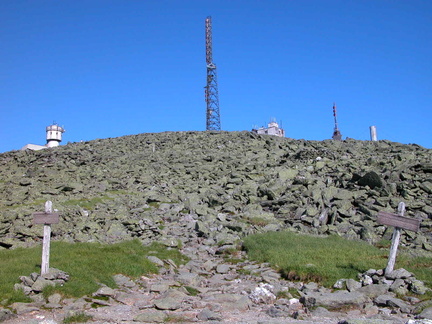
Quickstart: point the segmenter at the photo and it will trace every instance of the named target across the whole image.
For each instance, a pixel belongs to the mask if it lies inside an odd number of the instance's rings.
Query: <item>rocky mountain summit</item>
[[[61,215],[60,223],[53,226],[53,239],[76,241],[91,241],[112,242],[136,237],[147,243],[155,239],[169,240],[163,229],[165,224],[186,216],[196,220],[195,230],[202,236],[215,241],[230,244],[251,233],[289,228],[302,232],[316,234],[337,234],[350,239],[361,239],[372,243],[391,237],[392,229],[377,223],[376,216],[378,211],[396,212],[399,201],[404,201],[407,207],[406,216],[422,220],[419,233],[403,231],[402,244],[417,251],[432,251],[432,151],[417,145],[404,145],[387,141],[374,142],[353,140],[339,141],[308,141],[260,135],[248,132],[167,132],[154,134],[144,134],[76,143],[41,151],[14,151],[0,154],[0,247],[7,248],[30,245],[41,238],[41,229],[36,225],[32,225],[32,212],[43,211],[45,200],[50,200]]]
[[[248,261],[234,265],[224,263],[220,255],[225,251],[239,246],[243,237],[255,233],[287,229],[310,234],[333,234],[374,243],[391,238],[393,228],[377,223],[377,211],[395,212],[401,200],[406,204],[405,216],[421,220],[419,233],[402,230],[401,245],[416,255],[432,255],[432,151],[416,145],[404,145],[387,141],[307,141],[261,135],[248,132],[168,132],[155,134],[143,134],[71,144],[41,151],[14,151],[0,154],[0,247],[8,249],[39,244],[42,237],[41,226],[32,224],[32,213],[43,211],[45,201],[50,200],[60,215],[60,223],[52,225],[52,239],[74,242],[94,242],[111,243],[136,237],[146,245],[156,240],[170,247],[179,247],[191,260],[179,268],[165,260],[152,260],[160,264],[160,275],[132,282],[120,276],[115,277],[120,288],[112,290],[103,287],[94,295],[108,297],[105,308],[92,309],[91,305],[97,301],[90,296],[76,300],[63,300],[56,295],[47,302],[57,315],[51,323],[56,323],[70,311],[85,311],[92,315],[96,323],[166,322],[177,315],[189,322],[275,323],[304,323],[352,323],[346,317],[372,318],[377,323],[407,323],[408,319],[414,321],[416,299],[402,300],[397,298],[399,290],[424,289],[412,275],[404,273],[394,278],[383,278],[379,270],[371,270],[360,279],[339,282],[338,293],[310,284],[286,282],[269,266]],[[21,317],[11,319],[10,323],[24,322],[26,314],[47,307],[46,301],[36,299],[34,304],[12,306]],[[322,307],[341,309],[354,303],[358,308],[332,313]],[[301,298],[290,298],[289,289],[297,290]],[[185,290],[185,286],[192,287],[197,295]],[[432,319],[432,315],[426,313],[423,317]]]

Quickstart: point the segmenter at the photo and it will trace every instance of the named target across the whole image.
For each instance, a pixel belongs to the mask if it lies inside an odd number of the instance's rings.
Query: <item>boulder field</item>
[[[182,237],[163,232],[165,225],[187,216],[196,223],[193,229],[202,237],[223,245],[236,244],[245,236],[252,233],[288,229],[311,234],[335,234],[351,239],[359,239],[372,243],[391,238],[393,228],[377,223],[377,211],[396,212],[398,203],[402,201],[407,205],[405,216],[421,220],[419,232],[402,231],[401,244],[415,253],[432,253],[432,150],[413,144],[406,145],[388,141],[362,141],[350,139],[343,141],[309,141],[254,134],[245,132],[177,132],[149,133],[74,143],[40,151],[13,151],[0,154],[0,248],[12,248],[31,245],[40,240],[43,235],[41,225],[32,225],[32,213],[43,211],[45,201],[50,200],[60,215],[60,222],[52,226],[52,239],[76,242],[88,241],[110,243],[138,237],[144,244],[155,240],[182,241]]]

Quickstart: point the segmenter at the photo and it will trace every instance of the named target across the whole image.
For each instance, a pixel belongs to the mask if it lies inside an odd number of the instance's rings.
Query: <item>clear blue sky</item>
[[[369,140],[369,125],[377,126],[378,138],[404,143],[416,143],[432,149],[432,1],[428,0],[207,0],[1,0],[0,5],[0,105],[1,112],[0,152],[19,149],[27,143],[45,145],[45,128],[54,121],[66,128],[62,143],[152,132],[206,130],[204,91],[206,75],[204,26],[206,16],[211,15],[213,24],[213,59],[217,66],[222,130],[231,131],[251,130],[253,126],[264,126],[273,118],[281,121],[287,137],[297,139],[320,140],[331,138],[334,128],[332,110],[333,102],[337,103],[339,127],[343,136],[363,140]]]

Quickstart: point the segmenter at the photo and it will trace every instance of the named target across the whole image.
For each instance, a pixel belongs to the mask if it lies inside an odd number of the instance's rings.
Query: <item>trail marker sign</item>
[[[51,228],[51,224],[59,223],[59,213],[52,213],[52,202],[48,200],[45,204],[45,212],[37,212],[33,213],[33,224],[44,224],[43,242],[42,253],[41,274],[49,273],[49,264],[50,246]]]
[[[417,232],[419,231],[420,224],[420,220],[401,216],[396,214],[380,211],[378,214],[378,220],[377,218],[378,223],[385,225],[392,226],[398,228],[412,231]]]
[[[385,275],[393,271],[396,259],[396,256],[401,234],[401,229],[409,230],[415,232],[419,231],[420,225],[420,220],[404,217],[405,207],[405,203],[400,202],[398,206],[398,214],[396,214],[380,211],[377,219],[378,223],[389,226],[393,226],[394,228],[388,261],[385,271]]]
[[[34,213],[33,214],[33,224],[47,224],[45,225],[51,224],[55,224],[59,223],[59,214],[57,213],[40,212],[36,212]]]

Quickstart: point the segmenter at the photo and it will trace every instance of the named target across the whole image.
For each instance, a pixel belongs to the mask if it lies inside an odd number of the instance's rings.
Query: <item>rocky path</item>
[[[149,258],[161,267],[158,275],[144,276],[134,281],[122,275],[116,275],[117,289],[102,287],[91,296],[75,299],[62,300],[60,296],[53,295],[43,307],[38,303],[13,306],[18,315],[5,321],[5,324],[29,323],[36,324],[61,324],[64,318],[81,313],[91,316],[87,323],[161,323],[166,322],[189,323],[292,323],[407,323],[413,316],[392,309],[360,305],[343,308],[337,312],[330,312],[323,308],[309,309],[290,293],[308,290],[308,285],[282,280],[279,275],[266,264],[259,264],[242,259],[238,263],[227,262],[223,252],[231,246],[219,246],[207,239],[197,236],[189,221],[185,219],[183,223],[173,223],[165,229],[166,237],[171,237],[173,242],[180,238],[183,243],[182,252],[190,258],[188,264],[178,267],[169,260],[160,260],[154,257]]]

